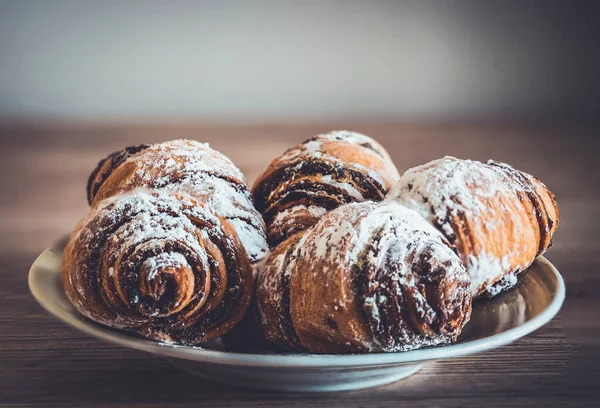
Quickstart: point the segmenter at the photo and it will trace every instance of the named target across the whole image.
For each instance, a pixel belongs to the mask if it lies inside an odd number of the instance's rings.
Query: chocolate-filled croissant
[[[505,289],[512,287],[517,281],[517,275],[529,267],[536,257],[544,253],[550,247],[552,237],[558,226],[559,215],[554,195],[536,178],[497,161],[482,162],[446,157],[408,170],[388,195],[388,199],[395,201],[415,210],[442,232],[461,257],[471,278],[473,294],[493,296]]]
[[[471,295],[469,278],[461,261],[446,243],[442,235],[414,211],[392,202],[382,203],[365,202],[345,205],[324,215],[312,228],[292,236],[275,248],[266,260],[257,281],[256,296],[261,324],[267,340],[283,348],[318,353],[386,352],[408,350],[454,341],[469,318],[471,310]]]
[[[143,336],[157,340],[187,344],[196,344],[216,338],[231,329],[244,315],[250,302],[253,288],[252,266],[234,228],[223,218],[206,209],[198,200],[186,195],[173,194],[163,191],[135,190],[130,193],[120,194],[98,202],[73,231],[64,251],[62,269],[62,279],[66,294],[78,311],[89,318],[104,325],[137,332]]]
[[[89,178],[87,193],[91,206],[89,214],[79,224],[69,239],[63,258],[63,284],[70,300],[81,313],[102,324],[134,331],[153,339],[190,344],[197,344],[221,336],[238,323],[247,311],[253,291],[253,268],[268,251],[264,222],[253,206],[249,189],[242,173],[227,157],[204,144],[187,140],[175,140],[162,143],[129,147],[110,155],[101,161]]]
[[[229,158],[205,144],[189,140],[174,140],[156,144],[133,146],[111,154],[100,162],[88,180],[88,199],[92,206],[109,197],[141,187],[187,194],[199,200],[210,210],[226,219],[237,233],[253,264],[257,262],[268,252],[264,222],[252,203],[252,198],[244,176]]]
[[[262,214],[267,227],[269,245],[274,246],[290,236],[315,224],[325,213],[346,203],[368,200],[382,200],[400,175],[384,148],[371,138],[358,133],[346,131],[333,131],[329,133],[318,135],[289,149],[282,155],[273,160],[265,170],[257,179],[252,188],[253,196],[257,210]]]
[[[398,172],[385,149],[372,138],[355,132],[347,131],[332,131],[325,134],[319,134],[289,149],[271,162],[253,184],[252,191],[256,208],[263,216],[267,229],[268,242],[273,247],[297,233],[311,227],[322,217],[332,210],[348,203],[369,200],[381,201],[399,177]],[[266,344],[260,325],[256,302],[253,302],[245,319],[223,339],[230,347],[242,350],[254,350],[263,348]]]

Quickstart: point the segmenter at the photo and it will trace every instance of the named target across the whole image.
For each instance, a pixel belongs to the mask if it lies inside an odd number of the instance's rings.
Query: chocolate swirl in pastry
[[[274,246],[290,236],[315,224],[325,213],[346,203],[368,200],[382,200],[399,176],[397,171],[385,149],[374,140],[364,135],[347,131],[334,131],[329,133],[316,136],[288,150],[282,155],[272,161],[264,172],[259,176],[252,189],[256,208],[262,214],[267,226],[269,245]]]
[[[130,146],[118,151],[112,153],[100,161],[97,166],[88,178],[87,189],[87,195],[88,203],[91,205],[98,191],[102,185],[114,170],[127,159],[127,158],[136,153],[147,148],[147,143],[135,146]]]
[[[172,194],[161,191],[136,190],[131,193],[117,195],[98,202],[74,230],[65,249],[63,259],[62,279],[67,296],[79,312],[97,322],[108,326],[137,332],[145,337],[162,341],[196,344],[216,338],[230,329],[242,318],[250,303],[253,287],[252,267],[233,227],[223,218],[206,209],[199,201],[189,196]]]
[[[185,193],[195,198],[216,214],[226,219],[237,233],[252,262],[257,263],[268,251],[264,222],[252,203],[252,198],[244,176],[229,158],[205,144],[188,140],[175,140],[162,143],[127,148],[120,152],[113,153],[101,162],[91,176],[88,185],[88,196],[93,206],[109,197],[141,187],[152,189],[161,189],[176,193]]]
[[[389,194],[388,198],[416,210],[443,233],[462,259],[471,278],[473,294],[493,296],[503,290],[512,287],[517,281],[517,275],[524,270],[551,245],[551,239],[558,225],[559,215],[554,195],[537,178],[495,161],[482,162],[445,157],[407,171]]]
[[[314,227],[292,236],[275,248],[266,261],[257,282],[256,295],[262,326],[267,339],[280,347],[317,353],[387,352],[409,350],[454,341],[470,317],[471,305],[470,281],[461,261],[446,243],[442,235],[414,211],[392,202],[381,203],[365,202],[346,205],[332,211],[321,218]]]

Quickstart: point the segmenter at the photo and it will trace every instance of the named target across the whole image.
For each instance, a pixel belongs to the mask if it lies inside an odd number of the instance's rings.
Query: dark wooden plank
[[[600,304],[596,290],[600,285],[600,237],[597,210],[600,206],[600,162],[595,158],[600,142],[596,140],[597,128],[581,126],[436,125],[362,124],[267,125],[171,124],[0,123],[0,182],[4,192],[0,200],[0,406],[108,406],[112,407],[139,406],[328,406],[462,406],[594,406],[600,396],[597,385],[600,379]],[[50,318],[29,295],[26,280],[27,270],[39,252],[70,229],[87,210],[83,188],[88,173],[102,156],[125,145],[179,138],[202,139],[231,157],[251,181],[270,159],[304,137],[334,128],[350,128],[372,135],[388,148],[400,170],[447,154],[465,158],[504,160],[539,177],[557,194],[562,223],[548,257],[561,270],[567,282],[567,299],[559,317],[537,332],[508,346],[471,357],[433,363],[412,377],[398,383],[371,390],[329,395],[273,394],[232,388],[201,381],[171,367],[166,361],[146,354],[109,345],[88,337]]]

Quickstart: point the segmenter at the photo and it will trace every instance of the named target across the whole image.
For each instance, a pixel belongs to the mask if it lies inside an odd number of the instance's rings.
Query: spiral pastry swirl
[[[232,328],[244,315],[250,302],[253,288],[252,266],[236,232],[225,219],[208,210],[196,199],[186,195],[139,189],[103,200],[93,207],[88,216],[82,219],[71,235],[64,252],[62,278],[67,296],[79,312],[97,322],[109,326],[136,332],[147,338],[192,345],[214,339]]]
[[[387,198],[417,211],[443,234],[462,259],[471,278],[474,295],[493,296],[515,285],[519,274],[527,269],[537,256],[541,255],[550,247],[552,237],[558,226],[559,214],[554,194],[539,180],[506,164],[494,161],[482,162],[446,157],[408,170],[390,192]]]
[[[257,282],[256,297],[262,326],[266,339],[282,348],[320,353],[386,352],[409,350],[454,341],[470,317],[471,307],[470,281],[462,262],[446,243],[442,235],[414,211],[392,202],[381,203],[366,202],[345,205],[326,214],[312,228],[292,236],[277,247],[266,260]]]
[[[107,198],[142,187],[157,190],[161,190],[190,195],[204,204],[206,208],[227,220],[237,233],[253,264],[262,259],[268,251],[264,221],[252,204],[252,197],[244,176],[229,158],[205,144],[189,140],[173,140],[157,144],[128,147],[103,159],[91,175],[88,184],[88,199],[93,206]]]
[[[324,214],[344,204],[369,200],[381,201],[399,177],[398,172],[384,148],[371,138],[358,133],[346,131],[333,131],[329,133],[318,135],[288,150],[282,155],[271,162],[267,168],[257,179],[252,189],[256,209],[263,215],[267,228],[269,245],[275,246],[290,236],[315,224]]]
[[[87,194],[88,204],[92,204],[100,188],[115,169],[133,155],[149,147],[147,144],[141,144],[136,146],[129,146],[119,151],[113,152],[99,162],[89,177],[86,190]]]

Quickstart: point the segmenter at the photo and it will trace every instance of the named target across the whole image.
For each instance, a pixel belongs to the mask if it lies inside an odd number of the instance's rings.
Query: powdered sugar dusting
[[[286,209],[278,213],[274,218],[271,223],[271,228],[276,228],[282,223],[286,221],[287,219],[295,217],[298,214],[305,213],[315,218],[319,218],[327,213],[327,209],[314,205],[297,205]]]
[[[171,175],[175,172],[183,172],[192,174],[202,172],[231,176],[241,182],[245,182],[245,178],[242,172],[224,155],[213,149],[206,143],[202,143],[195,141],[181,139],[162,143],[155,144],[137,154],[136,157],[147,157],[154,160],[144,160],[137,172],[138,176],[150,183],[165,184],[169,182]],[[154,177],[156,173],[155,169],[163,169],[163,179]]]
[[[324,134],[320,134],[313,139],[300,144],[284,153],[279,160],[282,163],[292,163],[302,158],[323,158],[338,163],[342,166],[357,170],[362,173],[366,174],[382,186],[387,185],[379,173],[357,161],[349,162],[343,162],[322,148],[325,142],[345,142],[366,149],[363,144],[374,145],[378,145],[373,139],[365,135],[359,133],[348,131],[334,131]],[[390,163],[389,170],[393,177],[397,177],[397,171],[394,166]]]
[[[260,215],[254,208],[244,175],[226,156],[212,149],[206,144],[188,140],[176,140],[153,145],[129,158],[126,162],[135,162],[136,168],[135,176],[124,182],[121,187],[123,191],[129,191],[139,185],[154,189],[163,189],[170,192],[187,194],[198,199],[206,205],[208,209],[228,220],[236,231],[252,262],[257,262],[268,252],[264,224]]]
[[[381,200],[398,178],[398,172],[384,148],[368,136],[348,131],[334,131],[317,135],[289,149],[271,163],[253,187],[254,198],[257,208],[262,211],[269,228],[269,242],[274,245],[283,240],[291,234],[310,227],[328,210],[350,202],[361,202],[367,200]],[[311,209],[310,212],[298,205],[303,205]],[[322,207],[317,211],[312,207]]]
[[[470,160],[461,160],[450,156],[410,169],[402,175],[399,181],[388,194],[387,198],[415,210],[431,223],[436,226],[452,241],[456,234],[452,221],[464,214],[471,222],[484,224],[489,233],[493,233],[502,217],[504,208],[491,207],[485,202],[490,198],[498,196],[516,197],[513,183],[507,182],[506,176],[499,168]],[[482,251],[475,254],[471,253],[463,259],[471,278],[473,292],[490,285],[510,269],[509,254],[521,254],[522,248],[515,244],[511,252],[499,258]],[[519,228],[519,223],[512,223],[515,229]],[[519,235],[519,230],[514,230],[515,237]]]
[[[518,280],[517,274],[513,273],[509,273],[505,275],[500,280],[493,285],[489,286],[486,290],[487,296],[493,297],[502,292],[511,288],[515,286]]]
[[[388,197],[416,210],[427,219],[443,227],[445,233],[451,233],[452,229],[446,230],[448,214],[456,215],[460,211],[468,209],[469,215],[478,216],[489,211],[479,198],[488,198],[500,193],[508,187],[503,183],[494,183],[488,181],[501,179],[500,175],[491,168],[479,166],[481,163],[468,160],[462,160],[451,157],[446,157],[421,166],[411,168],[401,176],[400,180],[389,192]],[[422,205],[425,198],[430,205],[426,206]],[[433,208],[433,214],[429,208]]]
[[[417,286],[418,280],[415,276],[415,264],[409,260],[413,255],[431,251],[430,261],[432,268],[441,267],[445,270],[447,280],[461,282],[456,291],[448,294],[447,304],[462,304],[465,297],[470,298],[461,288],[469,288],[469,278],[461,261],[445,243],[442,234],[428,223],[415,211],[393,202],[379,203],[366,202],[345,205],[329,213],[302,237],[303,241],[297,248],[298,256],[305,256],[317,258],[326,282],[334,278],[341,267],[349,270],[360,262],[359,257],[366,257],[366,262],[377,266],[378,270],[387,271],[386,265],[396,265],[397,270],[389,271],[393,280],[399,283],[393,295],[399,298],[406,295],[406,288]],[[400,328],[402,333],[393,345],[381,344],[374,336],[369,347],[371,351],[395,351],[406,350],[449,341],[448,334],[430,335],[417,334],[413,330]],[[425,321],[430,321],[436,318],[436,312],[428,304],[428,300],[417,290],[411,290],[411,294],[418,316]],[[388,298],[380,297],[373,290],[373,295],[365,298],[363,307],[376,322],[380,322],[380,307],[387,306]],[[353,301],[354,294],[348,293],[338,300],[340,306]],[[375,288],[382,283],[376,280],[369,282],[369,288]],[[346,274],[345,278],[350,278],[351,274]],[[402,314],[402,310],[398,310],[398,315]],[[379,240],[374,239],[379,233]]]
[[[202,342],[210,339],[209,325],[225,324],[230,312],[237,319],[242,318],[237,309],[219,311],[232,299],[243,294],[248,300],[252,285],[248,264],[240,261],[246,254],[228,232],[223,220],[190,196],[170,193],[161,189],[155,190],[141,188],[112,196],[98,202],[80,222],[71,236],[65,250],[65,259],[71,260],[64,265],[68,279],[64,280],[67,295],[78,310],[90,319],[109,326],[136,331],[145,337],[188,342]],[[203,296],[213,296],[215,309],[204,307]],[[214,289],[209,282],[219,282],[226,285],[227,290]],[[226,256],[226,266],[221,263],[221,256]]]
[[[143,189],[136,189],[134,191],[105,199],[82,220],[81,225],[88,225],[92,219],[106,219],[113,223],[126,215],[131,215],[129,222],[121,224],[109,239],[123,247],[135,247],[151,240],[158,245],[164,246],[165,240],[184,242],[195,252],[204,253],[195,234],[196,229],[191,220],[187,215],[201,219],[211,219],[216,225],[219,221],[209,213],[194,207],[192,201],[183,197],[176,197],[169,194]],[[91,232],[99,237],[106,232],[101,230]],[[79,233],[91,233],[86,228]]]
[[[156,256],[148,258],[144,261],[143,266],[149,270],[150,272],[147,277],[149,280],[153,279],[158,272],[160,268],[168,267],[181,266],[189,266],[187,261],[185,257],[181,254],[176,252],[164,252],[160,253]]]
[[[507,271],[510,269],[510,265],[507,254],[500,258],[491,255],[486,252],[482,252],[477,255],[469,254],[468,262],[467,262],[469,274],[471,278],[472,286],[473,290],[476,290],[489,281],[503,275]]]
[[[325,175],[320,179],[324,182],[331,185],[339,188],[347,192],[355,201],[355,202],[359,202],[364,201],[363,195],[351,184],[347,182],[341,182],[336,180],[330,175]]]
[[[453,257],[453,252],[448,246],[442,243],[443,237],[437,230],[423,219],[417,212],[398,204],[388,202],[384,205],[372,202],[364,202],[345,205],[329,213],[327,218],[320,221],[315,227],[315,231],[310,233],[317,249],[315,253],[319,258],[325,258],[327,264],[334,265],[341,263],[356,264],[358,260],[358,255],[371,243],[375,230],[385,226],[387,234],[383,234],[380,241],[380,245],[394,245],[395,251],[385,251],[396,257],[398,261],[403,260],[407,253],[408,249],[417,244],[424,246],[428,246],[434,243],[439,245],[436,250],[441,251],[447,257]],[[356,212],[363,216],[357,225],[351,221],[357,218]],[[348,237],[352,237],[350,243],[344,242]],[[350,250],[339,250],[347,246]]]

